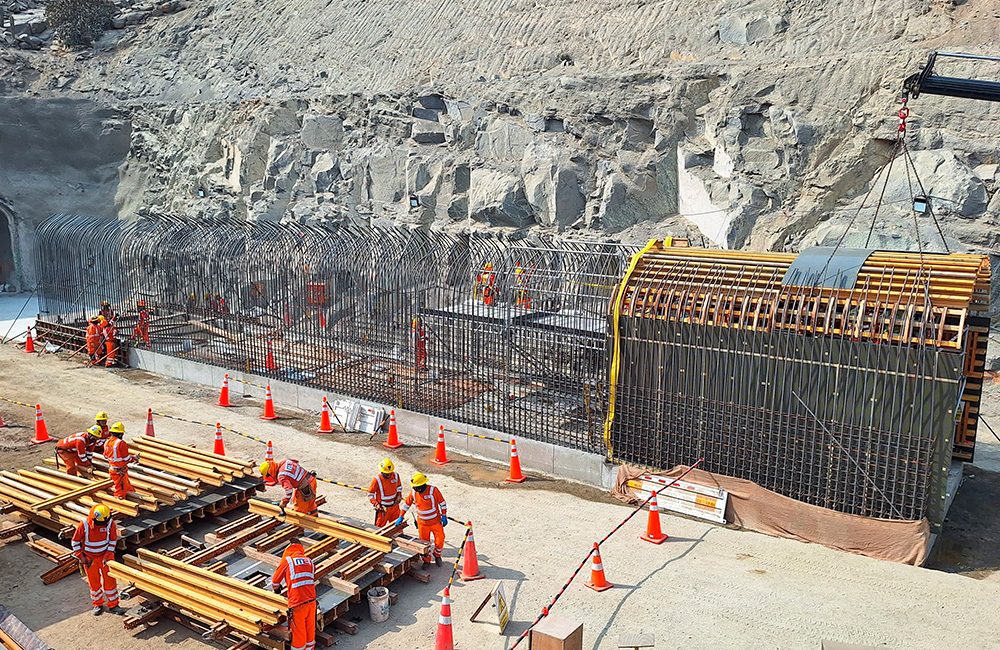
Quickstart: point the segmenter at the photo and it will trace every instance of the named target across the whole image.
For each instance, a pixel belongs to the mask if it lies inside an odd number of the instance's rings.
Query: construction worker
[[[114,324],[113,320],[107,320],[104,325],[102,332],[104,339],[106,348],[105,359],[105,367],[113,367],[116,363],[117,349],[118,345],[117,338],[117,330]]]
[[[292,501],[294,511],[310,515],[318,515],[318,508],[316,504],[317,486],[315,474],[307,471],[294,459],[284,459],[278,462],[264,461],[260,467],[260,472],[263,478],[271,477],[284,489],[285,495],[279,506],[283,510]]]
[[[98,313],[108,322],[114,320],[115,313],[111,307],[109,302],[105,300],[101,304],[101,308]]]
[[[149,334],[150,312],[147,308],[145,300],[141,300],[137,301],[138,319],[137,324],[132,335],[132,339],[138,341],[140,338],[148,348],[150,344]]]
[[[101,433],[100,437],[102,441],[106,441],[110,436],[108,422],[109,417],[107,412],[101,411],[95,414],[95,424],[101,429]]]
[[[381,527],[398,519],[400,515],[399,505],[402,499],[402,484],[399,475],[395,472],[393,462],[388,458],[384,458],[379,465],[379,474],[373,478],[369,488],[368,495],[369,500],[376,512],[375,525]]]
[[[291,543],[286,549],[272,577],[272,588],[275,594],[280,593],[282,584],[287,585],[287,618],[291,635],[289,650],[313,650],[315,646],[316,620],[316,593],[313,561],[305,555],[303,547],[297,543]]]
[[[518,262],[515,267],[515,307],[527,309],[531,309],[531,299],[528,290],[528,274]]]
[[[98,363],[98,353],[102,346],[103,340],[102,332],[103,328],[100,322],[103,317],[95,316],[89,320],[89,324],[86,333],[86,344],[89,357],[92,364]]]
[[[116,524],[111,518],[111,511],[106,505],[98,504],[91,507],[88,517],[79,523],[72,539],[72,552],[79,560],[85,571],[93,605],[93,616],[102,614],[102,605],[106,604],[110,613],[123,614],[125,610],[119,607],[119,598],[116,580],[109,575],[107,562],[113,560],[118,535]]]
[[[225,299],[221,295],[217,293],[214,297],[215,303],[215,310],[219,313],[228,313],[228,308],[227,308]]]
[[[426,475],[418,472],[413,475],[410,482],[412,489],[402,504],[400,515],[394,525],[399,526],[403,524],[405,514],[412,505],[416,504],[418,534],[420,540],[430,541],[433,534],[433,560],[437,566],[443,565],[441,556],[445,539],[444,528],[447,524],[447,506],[439,489],[428,484]],[[431,557],[424,557],[422,561],[426,564],[431,561]]]
[[[412,322],[412,331],[415,348],[416,372],[420,372],[426,370],[427,364],[427,341],[428,337],[423,325],[421,317],[415,317]]]
[[[122,438],[125,432],[124,423],[116,422],[109,429],[111,437],[105,442],[103,455],[110,465],[109,473],[114,485],[114,496],[119,499],[125,499],[132,488],[128,475],[128,467],[131,463],[138,462],[140,453],[131,454],[127,445]]]
[[[57,458],[66,466],[66,474],[73,476],[78,476],[78,467],[84,474],[89,475],[93,473],[92,456],[93,452],[101,442],[102,431],[99,426],[95,425],[90,427],[87,431],[76,433],[58,441],[56,447]]]
[[[483,268],[482,272],[477,276],[476,287],[479,291],[479,295],[484,305],[494,305],[495,293],[494,286],[495,275],[492,271],[493,267],[491,263],[486,263]],[[476,297],[476,291],[473,296]]]

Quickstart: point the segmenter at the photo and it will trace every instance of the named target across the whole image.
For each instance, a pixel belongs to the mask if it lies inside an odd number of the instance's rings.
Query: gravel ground
[[[614,589],[599,594],[583,587],[583,573],[553,611],[584,623],[584,648],[615,648],[619,633],[645,631],[657,635],[658,647],[715,648],[819,648],[821,638],[899,648],[996,647],[994,617],[1000,584],[958,574],[894,564],[673,516],[662,518],[671,540],[659,547],[641,541],[645,517],[637,517],[603,546],[603,562]],[[496,580],[503,580],[514,609],[508,635],[518,635],[560,587],[593,542],[620,521],[629,510],[602,493],[557,481],[536,479],[520,486],[501,483],[506,469],[460,458],[443,469],[426,464],[431,450],[408,449],[392,454],[404,477],[421,468],[445,494],[451,515],[474,521],[481,565],[488,579],[454,587],[454,635],[460,648],[505,648],[513,641],[488,622],[469,623],[469,617]],[[324,477],[352,484],[367,484],[385,450],[364,436],[318,436],[313,415],[280,410],[287,418],[270,423],[259,421],[259,403],[229,409],[215,408],[213,391],[133,370],[104,371],[50,356],[30,357],[7,345],[0,347],[0,397],[31,403],[41,401],[51,435],[60,436],[83,428],[98,409],[107,410],[132,433],[141,433],[147,407],[201,421],[222,421],[226,426],[274,441],[278,457],[295,456]],[[104,648],[186,649],[207,647],[201,639],[175,624],[161,623],[142,631],[124,631],[115,616],[90,617],[85,583],[73,576],[46,588],[37,577],[51,565],[16,542],[0,547],[0,599],[57,650]],[[363,617],[357,636],[337,635],[337,645],[344,650],[431,648],[437,623],[439,593],[447,579],[447,569],[432,569],[428,586],[405,577],[394,586],[400,597],[387,624],[370,624],[365,609],[355,607],[350,616]],[[0,464],[6,469],[37,464],[52,446],[31,446],[30,410],[0,402],[3,417],[18,426],[0,430]],[[322,483],[328,512],[367,519],[371,514],[361,493]],[[156,436],[206,447],[213,441],[210,428],[160,419]],[[260,444],[231,434],[225,439],[229,456],[261,458]],[[451,524],[446,557],[454,558],[461,529]],[[984,460],[996,455],[996,445],[985,446]]]

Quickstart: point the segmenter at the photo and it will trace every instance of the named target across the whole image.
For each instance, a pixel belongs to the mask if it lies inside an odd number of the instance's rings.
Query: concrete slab
[[[553,474],[559,476],[590,485],[601,485],[603,477],[604,458],[598,455],[564,447],[553,446]],[[518,442],[519,450],[522,443]]]
[[[529,471],[537,471],[547,474],[554,475],[554,445],[547,443],[524,439],[517,439],[516,443],[522,470]]]

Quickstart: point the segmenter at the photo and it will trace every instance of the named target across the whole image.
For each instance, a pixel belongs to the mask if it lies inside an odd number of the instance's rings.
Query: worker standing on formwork
[[[474,298],[480,298],[485,305],[493,306],[495,299],[495,291],[494,287],[495,275],[493,271],[493,267],[491,263],[486,263],[483,268],[482,272],[477,276],[476,287],[478,291],[474,291]]]
[[[287,584],[287,601],[288,609],[287,618],[291,635],[289,650],[313,650],[315,646],[316,620],[316,593],[313,561],[305,555],[303,547],[297,543],[292,543],[286,549],[272,577],[272,588],[276,594],[280,593],[282,583]]]
[[[430,541],[433,535],[433,560],[438,567],[442,565],[442,554],[445,537],[444,527],[448,524],[446,503],[439,489],[428,484],[427,477],[422,473],[417,472],[411,479],[412,490],[403,503],[400,515],[395,523],[396,527],[402,525],[404,520],[403,516],[411,506],[416,505],[418,534],[420,540]],[[426,565],[431,561],[431,557],[423,557],[423,561]]]
[[[112,367],[116,364],[117,348],[118,344],[117,339],[117,330],[112,319],[105,322],[102,332],[104,339],[106,348],[105,359],[105,367]]]
[[[136,341],[142,340],[148,348],[150,344],[149,334],[150,316],[150,312],[147,308],[145,300],[141,300],[137,301],[138,319],[137,324],[132,335],[132,339]]]
[[[294,511],[310,515],[318,515],[318,508],[316,504],[317,486],[315,474],[307,471],[294,459],[284,459],[277,462],[265,461],[261,464],[260,469],[261,476],[265,478],[270,477],[280,484],[285,491],[285,495],[280,504],[281,512],[292,501]]]
[[[92,364],[98,363],[98,355],[103,341],[102,332],[102,327],[100,323],[102,317],[98,316],[94,316],[89,320],[89,324],[86,333],[86,344],[89,357]]]
[[[86,475],[93,474],[92,455],[101,442],[102,432],[100,426],[94,425],[84,432],[79,432],[58,441],[56,447],[57,458],[66,466],[66,474],[73,476],[79,476],[78,468]]]
[[[390,458],[384,458],[379,465],[379,474],[373,478],[368,493],[369,501],[376,510],[375,525],[381,527],[398,519],[400,515],[400,509],[399,505],[402,499],[402,486],[400,477],[394,470],[394,466]]]
[[[125,430],[123,423],[117,421],[109,429],[111,437],[105,442],[103,454],[109,464],[109,474],[114,486],[114,496],[119,499],[125,499],[132,488],[128,475],[128,465],[139,461],[139,453],[131,454],[127,444],[122,440]]]
[[[124,610],[119,607],[119,598],[116,580],[110,576],[107,562],[113,560],[117,539],[117,527],[111,516],[110,508],[102,504],[95,504],[91,509],[87,518],[78,524],[72,539],[72,552],[78,559],[85,571],[93,605],[93,616],[102,614],[102,605],[106,604],[110,613],[123,614]]]
[[[428,337],[423,325],[422,318],[418,316],[412,320],[412,331],[415,349],[415,372],[421,372],[427,369],[427,341]]]

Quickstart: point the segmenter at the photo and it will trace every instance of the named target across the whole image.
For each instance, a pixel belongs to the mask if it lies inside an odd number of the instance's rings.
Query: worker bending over
[[[310,515],[318,515],[318,509],[316,504],[317,488],[317,482],[314,473],[308,472],[295,459],[284,459],[278,462],[264,461],[260,467],[260,472],[263,478],[270,476],[285,490],[285,495],[279,506],[283,510],[292,501],[294,511]]]
[[[93,616],[102,614],[102,605],[106,604],[110,613],[123,614],[124,610],[119,607],[119,598],[116,580],[110,576],[107,562],[113,560],[118,535],[116,525],[112,519],[110,510],[106,505],[98,504],[92,506],[88,517],[79,523],[72,538],[72,552],[78,559],[85,571],[93,605]]]
[[[57,458],[66,466],[66,474],[77,477],[81,472],[87,475],[93,474],[92,454],[101,443],[102,432],[100,426],[94,425],[86,431],[74,434],[58,441],[56,445]]]
[[[400,515],[399,505],[402,499],[402,488],[400,476],[394,470],[394,466],[391,460],[387,458],[381,461],[379,468],[380,473],[373,478],[368,493],[368,499],[376,511],[375,526],[381,527],[398,519]]]
[[[433,560],[437,566],[443,565],[441,556],[445,539],[444,528],[447,524],[447,507],[444,499],[439,489],[428,484],[426,476],[418,471],[411,479],[412,490],[406,498],[401,508],[402,513],[395,522],[397,526],[402,525],[404,520],[403,514],[407,512],[411,506],[416,505],[418,534],[420,540],[430,541],[433,534]],[[423,557],[424,564],[430,563],[430,557]]]
[[[128,475],[128,468],[131,463],[139,462],[139,453],[131,454],[127,444],[121,439],[126,430],[121,422],[116,422],[109,429],[111,437],[104,444],[104,455],[109,464],[109,474],[114,486],[114,496],[119,499],[125,499],[132,488]]]
[[[101,324],[102,317],[95,316],[89,319],[89,324],[86,331],[86,344],[89,357],[92,364],[98,364],[98,355],[103,343],[103,336],[102,334],[103,328]]]
[[[132,339],[138,342],[141,339],[148,348],[150,344],[149,334],[150,316],[150,312],[146,305],[145,299],[137,301],[138,319],[137,324],[132,335]]]
[[[282,584],[287,585],[287,601],[288,609],[287,618],[291,634],[289,650],[313,650],[315,646],[316,620],[316,594],[313,561],[305,555],[303,547],[297,543],[292,543],[286,549],[272,577],[272,588],[276,594],[280,593]]]

